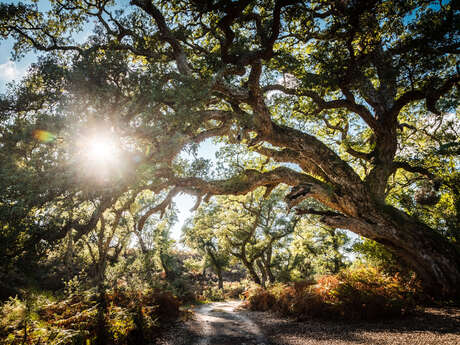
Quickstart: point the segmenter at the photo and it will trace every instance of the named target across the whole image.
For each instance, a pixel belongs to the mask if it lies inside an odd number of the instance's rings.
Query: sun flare
[[[88,143],[87,150],[86,154],[88,159],[89,160],[96,163],[104,163],[117,160],[116,159],[117,154],[115,144],[110,138],[102,137],[95,137],[90,139]]]
[[[122,166],[118,141],[109,132],[108,134],[99,132],[89,136],[83,137],[80,143],[80,162],[83,175],[94,181],[103,182],[107,182],[111,180],[116,176],[119,176],[122,170]]]

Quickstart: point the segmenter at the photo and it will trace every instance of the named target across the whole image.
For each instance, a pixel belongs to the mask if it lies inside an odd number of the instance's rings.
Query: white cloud
[[[12,81],[22,76],[23,72],[17,67],[13,61],[8,61],[0,65],[0,79],[4,80],[5,81]]]

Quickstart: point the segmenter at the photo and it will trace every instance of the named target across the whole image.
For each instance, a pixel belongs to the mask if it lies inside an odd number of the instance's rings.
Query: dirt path
[[[244,314],[246,313],[238,308],[241,302],[235,301],[229,301],[227,302],[217,302],[203,305],[194,309],[195,314],[194,327],[199,326],[201,329],[199,340],[194,343],[201,345],[254,345],[270,345],[263,335],[259,327],[250,319]]]
[[[374,345],[460,345],[460,308],[427,308],[411,316],[378,321],[354,321],[344,320],[340,321],[314,320],[307,320],[300,322],[290,319],[283,318],[267,312],[250,312],[250,317],[263,330],[266,337],[274,345],[355,345],[359,344]]]
[[[241,301],[228,301],[205,304],[193,309],[193,317],[185,322],[179,322],[169,330],[167,335],[154,344],[161,345],[347,345],[362,344],[377,345],[460,345],[460,308],[428,308],[414,315],[395,319],[372,322],[368,321],[356,322],[348,321],[306,320],[302,322],[284,318],[268,312],[258,312],[245,310],[239,308]]]

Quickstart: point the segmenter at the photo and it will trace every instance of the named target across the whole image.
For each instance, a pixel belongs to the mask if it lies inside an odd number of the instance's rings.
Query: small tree
[[[196,216],[188,221],[188,222],[182,229],[184,243],[191,248],[196,249],[200,253],[206,257],[205,265],[208,263],[216,274],[218,278],[218,285],[219,289],[223,290],[223,272],[228,264],[229,260],[228,252],[224,250],[216,235],[218,231],[216,227],[215,213],[216,209],[211,207],[207,208],[200,208]]]

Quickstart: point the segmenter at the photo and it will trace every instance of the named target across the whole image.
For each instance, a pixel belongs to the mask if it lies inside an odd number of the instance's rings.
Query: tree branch
[[[428,110],[436,114],[440,114],[439,113],[435,106],[440,97],[449,91],[453,86],[458,85],[460,79],[460,75],[458,74],[445,80],[443,84],[436,89],[434,89],[432,85],[428,84],[422,89],[408,91],[400,96],[395,102],[393,106],[389,111],[389,114],[386,116],[396,117],[404,106],[412,102],[419,100],[426,99],[426,105]]]
[[[262,92],[275,91],[280,91],[288,95],[303,96],[311,98],[319,108],[319,112],[320,111],[328,109],[336,109],[343,108],[353,112],[359,115],[366,123],[369,127],[375,130],[379,128],[379,126],[375,119],[369,110],[363,105],[357,103],[351,99],[343,99],[327,101],[322,98],[319,94],[313,91],[309,90],[301,90],[288,88],[282,85],[278,84],[271,84],[273,85],[268,85],[262,88]]]
[[[191,72],[190,66],[188,64],[186,56],[184,51],[182,47],[179,42],[169,28],[162,13],[158,9],[156,6],[154,6],[151,0],[131,0],[131,3],[137,6],[142,9],[152,17],[155,21],[161,34],[161,39],[169,43],[173,50],[173,54],[175,58],[179,72],[188,76]]]

